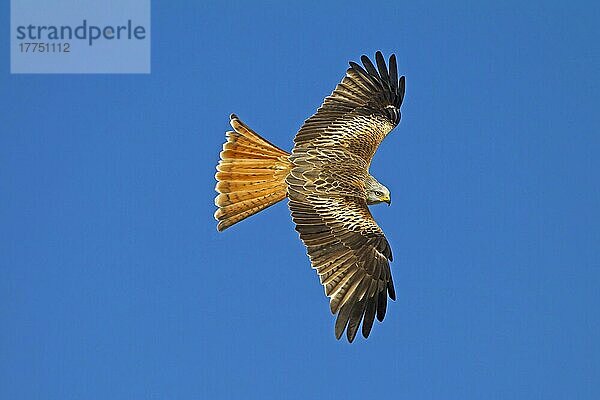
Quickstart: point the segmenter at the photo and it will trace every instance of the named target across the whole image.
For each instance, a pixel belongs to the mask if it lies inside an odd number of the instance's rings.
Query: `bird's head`
[[[389,189],[380,183],[373,177],[370,174],[365,183],[366,192],[367,198],[367,204],[370,205],[384,202],[391,206],[391,195]]]

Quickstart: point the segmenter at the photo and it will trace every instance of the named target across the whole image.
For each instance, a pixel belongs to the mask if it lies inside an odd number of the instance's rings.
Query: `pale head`
[[[391,195],[389,189],[377,181],[373,176],[369,175],[365,182],[365,186],[367,198],[366,197],[367,203],[369,205],[385,202],[389,205],[391,204]]]

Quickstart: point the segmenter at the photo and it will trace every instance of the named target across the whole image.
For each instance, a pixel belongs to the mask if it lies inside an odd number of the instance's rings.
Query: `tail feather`
[[[215,177],[217,181],[216,190],[219,194],[215,197],[215,204],[218,208],[214,215],[218,222],[217,229],[221,231],[250,216],[282,200],[287,196],[285,179],[292,165],[288,160],[289,154],[267,141],[243,123],[236,115],[232,114],[230,118],[230,123],[234,130],[226,133],[227,142],[223,146]]]
[[[245,165],[239,165],[242,163],[230,164],[223,164],[217,165],[217,171],[227,173],[243,173],[251,175],[254,174],[272,174],[273,172],[271,168],[256,167]]]
[[[251,181],[235,181],[231,180],[229,181],[219,181],[216,186],[216,190],[220,193],[230,193],[262,190],[263,189],[280,188],[281,184],[275,183],[272,181],[261,180]]]
[[[269,180],[272,176],[272,171],[268,170],[264,173],[260,172],[254,172],[257,170],[254,170],[251,172],[240,171],[239,169],[236,169],[235,172],[225,171],[217,171],[216,178],[219,182],[224,181],[246,182],[259,181],[264,181]]]
[[[277,149],[272,149],[270,144],[266,145],[262,143],[253,142],[242,135],[232,131],[226,132],[226,136],[230,141],[226,142],[223,147],[224,150],[234,150],[245,151],[253,153],[278,156],[282,153]]]
[[[249,196],[241,196],[234,193],[232,200],[228,200],[223,203],[215,213],[218,217],[231,218],[243,212],[255,209],[263,209],[264,201],[269,199],[278,198],[278,201],[286,197],[281,195],[281,193],[277,190],[271,190],[273,191],[264,192],[260,195],[253,193]]]

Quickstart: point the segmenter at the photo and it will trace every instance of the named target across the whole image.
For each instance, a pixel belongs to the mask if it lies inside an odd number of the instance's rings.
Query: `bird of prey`
[[[375,53],[375,65],[366,55],[361,57],[363,66],[351,61],[345,76],[314,114],[306,120],[295,136],[293,150],[289,153],[272,144],[247,126],[234,113],[230,117],[231,131],[226,132],[226,141],[221,152],[216,175],[217,182],[215,203],[218,208],[214,215],[218,223],[216,228],[220,231],[288,197],[290,212],[298,233],[305,246],[312,266],[317,272],[326,294],[330,299],[330,311],[336,315],[335,334],[338,340],[345,330],[348,341],[353,342],[362,320],[362,335],[367,338],[372,328],[375,317],[381,322],[385,317],[388,296],[395,301],[395,291],[389,263],[393,259],[390,245],[369,210],[368,205],[385,202],[391,204],[390,191],[369,174],[370,163],[380,143],[401,120],[400,108],[405,94],[405,76],[398,77],[396,58],[392,53],[387,64],[380,51]]]

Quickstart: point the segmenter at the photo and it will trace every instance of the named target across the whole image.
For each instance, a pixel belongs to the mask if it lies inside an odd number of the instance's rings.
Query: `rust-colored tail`
[[[217,180],[216,191],[220,194],[215,197],[215,203],[218,208],[214,215],[218,222],[217,229],[221,231],[246,218],[284,199],[287,195],[285,179],[290,171],[291,165],[288,159],[290,154],[280,149],[261,137],[242,122],[235,114],[231,114],[230,123],[234,130],[226,132],[227,141],[223,146],[217,168],[216,178]]]

